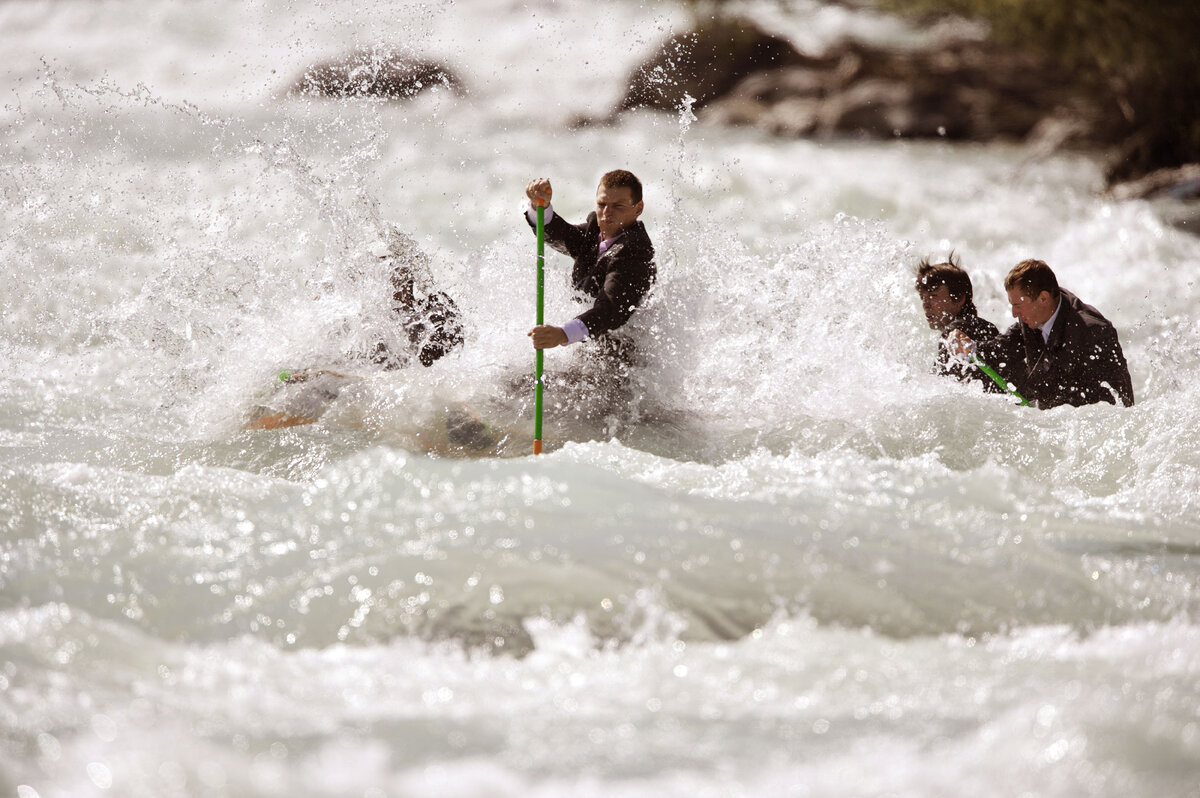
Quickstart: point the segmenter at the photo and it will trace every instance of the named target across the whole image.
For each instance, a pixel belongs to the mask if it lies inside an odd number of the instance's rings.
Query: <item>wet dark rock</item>
[[[1113,196],[1118,199],[1141,199],[1164,198],[1178,200],[1200,200],[1200,164],[1186,164],[1180,167],[1161,169],[1137,179],[1117,184],[1112,189]]]
[[[442,87],[461,94],[463,90],[462,81],[443,65],[430,61],[411,59],[381,50],[359,50],[345,57],[316,64],[308,68],[294,83],[288,93],[312,96],[335,97],[375,97],[391,100],[408,99],[426,90]]]
[[[843,41],[821,57],[803,59],[782,68],[756,72],[743,79],[724,96],[713,100],[699,117],[707,122],[755,126],[777,134],[820,137],[851,136],[875,138],[904,137],[943,137],[951,139],[985,141],[1003,138],[1026,138],[1036,131],[1066,137],[1076,135],[1078,127],[1046,127],[1045,120],[1060,119],[1084,120],[1095,117],[1098,111],[1088,102],[1061,89],[1062,83],[1048,65],[1029,55],[1007,52],[974,42],[960,42],[929,51],[894,51],[875,48],[860,42]]]
[[[666,41],[653,56],[637,67],[628,78],[624,95],[608,118],[602,119],[581,118],[573,122],[576,126],[613,120],[622,112],[639,108],[677,112],[689,97],[693,98],[692,110],[701,108],[714,99],[725,95],[743,78],[758,71],[798,62],[804,58],[785,38],[766,33],[752,23],[741,19],[719,17],[687,32],[675,35]]]
[[[1194,161],[1197,142],[1195,49],[1188,40],[1198,5],[1190,0],[1173,0],[1145,15],[1066,13],[1052,3],[1040,4],[1027,16],[1000,3],[991,15],[1009,21],[1008,33],[986,40],[971,38],[925,45],[923,49],[887,48],[850,39],[832,44],[821,54],[802,54],[790,42],[728,12],[734,4],[693,4],[693,8],[716,9],[718,16],[668,40],[629,76],[622,99],[605,118],[576,120],[575,124],[613,121],[624,111],[641,108],[678,112],[690,96],[699,120],[716,124],[753,126],[777,135],[813,137],[913,138],[938,137],[964,141],[1022,140],[1039,157],[1068,146],[1100,153],[1105,163],[1105,179],[1110,185],[1147,174],[1154,169]],[[1027,28],[1054,21],[1044,37]]]
[[[1193,235],[1200,236],[1200,207],[1193,207],[1181,209],[1167,215],[1167,222],[1176,228]]]
[[[1193,235],[1200,235],[1200,162],[1176,167],[1159,169],[1140,178],[1119,183],[1111,187],[1110,193],[1117,200],[1143,199],[1153,201],[1158,209],[1159,214],[1168,224]]]
[[[737,19],[718,18],[689,32],[671,37],[653,57],[638,67],[630,77],[625,93],[617,108],[617,112],[643,107],[665,110],[678,110],[686,95],[695,99],[693,109],[701,108],[713,99],[727,93],[743,78],[757,71],[783,66],[803,60],[801,54],[786,39],[764,32],[752,23]]]
[[[839,42],[820,55],[804,55],[785,39],[763,31],[750,21],[721,16],[690,31],[673,36],[631,74],[623,97],[605,122],[630,109],[643,108],[677,112],[690,95],[693,109],[702,122],[751,126],[784,136],[883,138],[906,137],[985,141],[1000,139],[1027,139],[1050,150],[1087,136],[1101,114],[1098,102],[1066,87],[1070,83],[1045,58],[976,41],[963,40],[924,50],[889,50],[850,39]],[[576,125],[598,120],[580,119]]]

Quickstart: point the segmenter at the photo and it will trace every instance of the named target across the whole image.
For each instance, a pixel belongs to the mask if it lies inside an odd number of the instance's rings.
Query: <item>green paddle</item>
[[[536,211],[537,259],[537,293],[536,322],[540,327],[544,322],[544,200],[535,200]],[[536,349],[535,384],[535,408],[533,452],[536,456],[542,452],[543,371],[544,350]]]
[[[1006,392],[1017,398],[1022,406],[1031,406],[1031,404],[1012,386],[1003,379],[998,373],[972,354],[969,360],[982,371]]]

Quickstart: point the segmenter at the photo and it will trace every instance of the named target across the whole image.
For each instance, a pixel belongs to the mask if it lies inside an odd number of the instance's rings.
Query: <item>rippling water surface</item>
[[[1199,241],[1163,224],[1155,207],[1104,198],[1098,164],[1081,155],[1040,158],[1018,146],[794,141],[707,126],[690,114],[630,114],[614,127],[566,128],[572,116],[603,113],[619,98],[624,75],[687,16],[667,5],[618,2],[400,4],[81,2],[0,5],[0,263],[0,779],[5,795],[33,796],[1065,796],[1196,795],[1200,778],[1200,438]],[[527,179],[550,176],[560,213],[582,219],[599,173],[619,165],[642,176],[661,280],[633,325],[643,344],[629,404],[612,407],[572,388],[575,352],[548,351],[547,455],[528,457],[532,407],[518,387],[532,368],[533,241],[518,213]],[[930,375],[935,345],[911,286],[915,261],[954,248],[972,272],[982,315],[1007,324],[1002,277],[1017,260],[1036,256],[1118,325],[1139,404],[1032,412]],[[368,248],[389,221],[412,234],[465,314],[467,346],[430,368],[381,373],[361,356],[391,330],[386,282]],[[468,87],[462,96],[438,89],[398,104],[292,98],[286,87],[314,61],[377,44],[446,63]],[[265,432],[241,428],[282,368],[338,367],[361,376],[314,425]],[[808,46],[854,28],[881,39],[909,36],[883,20],[799,2],[787,18],[772,3],[748,8]],[[547,319],[573,316],[563,257],[548,257]],[[465,411],[487,425],[490,443],[469,451],[446,434],[446,414]]]

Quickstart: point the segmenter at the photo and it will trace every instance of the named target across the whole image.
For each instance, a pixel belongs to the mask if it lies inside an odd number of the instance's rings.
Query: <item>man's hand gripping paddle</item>
[[[948,343],[951,357],[964,363],[968,363],[978,368],[1006,393],[1017,399],[1022,406],[1033,406],[1020,393],[993,369],[976,356],[973,342],[963,333],[959,330],[953,330],[948,335]]]
[[[1031,406],[1029,402],[1012,386],[1006,381],[994,370],[987,365],[973,354],[969,356],[970,362],[979,368],[985,374],[1007,393],[1019,400],[1020,405],[1025,406]]]

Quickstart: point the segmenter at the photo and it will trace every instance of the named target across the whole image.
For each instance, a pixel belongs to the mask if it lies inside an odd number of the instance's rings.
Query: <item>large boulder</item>
[[[635,107],[677,112],[688,96],[701,121],[755,126],[780,135],[827,137],[937,137],[981,141],[1030,138],[1055,147],[1073,138],[1084,138],[1101,114],[1096,101],[1062,87],[1069,83],[1044,58],[975,41],[959,41],[924,50],[891,50],[848,39],[834,44],[823,55],[803,55],[787,39],[765,32],[748,20],[720,16],[685,33],[673,35],[629,77],[624,95],[608,119]]]
[[[1138,179],[1117,184],[1111,188],[1112,195],[1118,199],[1141,199],[1164,198],[1178,200],[1200,200],[1200,163],[1157,170]]]
[[[293,84],[289,93],[312,96],[335,97],[373,97],[391,100],[410,98],[423,91],[440,87],[459,93],[463,92],[463,83],[453,72],[437,62],[406,58],[386,50],[362,49],[343,57],[319,63],[308,68]]]
[[[726,95],[741,79],[755,72],[801,61],[803,57],[787,39],[764,32],[750,21],[720,16],[684,33],[676,34],[663,43],[656,53],[636,68],[628,78],[624,95],[606,121],[612,121],[622,112],[638,108],[678,111],[688,97],[693,98],[692,109],[700,109],[713,99]],[[585,118],[577,120],[575,124],[586,124],[595,120]]]
[[[929,51],[894,51],[872,47],[860,42],[842,41],[823,56],[747,76],[724,96],[713,100],[700,116],[704,121],[756,126],[774,133],[799,136],[938,137],[984,141],[1000,138],[1026,138],[1047,120],[1067,116],[1077,120],[1096,117],[1096,109],[1060,88],[1061,82],[1048,65],[1026,55],[1003,51],[973,42],[960,42]]]

